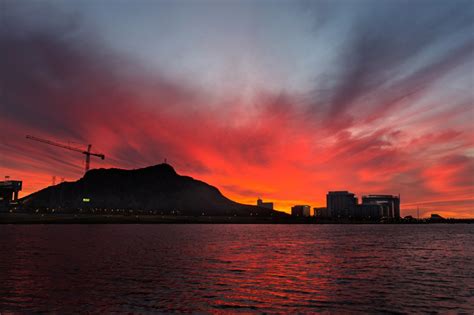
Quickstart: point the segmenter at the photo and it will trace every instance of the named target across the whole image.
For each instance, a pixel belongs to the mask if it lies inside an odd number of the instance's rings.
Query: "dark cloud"
[[[210,111],[205,99],[200,99],[200,92],[150,71],[130,58],[116,54],[79,22],[72,27],[59,16],[55,16],[54,28],[25,26],[24,21],[12,14],[7,17],[8,31],[1,32],[0,38],[4,55],[1,76],[3,94],[0,109],[0,120],[14,122],[15,130],[3,131],[3,141],[9,142],[28,133],[47,138],[97,144],[99,149],[108,149],[107,160],[127,167],[162,162],[164,157],[203,173],[209,170],[194,155],[193,147],[201,147],[229,159],[242,160],[249,164],[266,165],[271,161],[271,147],[277,137],[272,130],[285,122],[288,106],[284,96],[268,96],[262,107],[267,119],[256,123],[232,125],[225,122],[239,118],[230,116],[232,107],[215,112]]]
[[[335,124],[337,130],[344,126],[349,127],[355,122],[350,116],[357,116],[357,107],[373,105],[371,118],[377,117],[378,112],[387,110],[403,98],[412,96],[427,87],[448,71],[472,58],[473,47],[472,40],[474,17],[474,5],[472,1],[340,1],[329,10],[323,10],[335,20],[345,17],[349,26],[344,38],[335,71],[324,75],[316,81],[317,86],[312,93],[310,112],[321,118],[325,117],[329,124]],[[323,25],[317,32],[326,31]]]

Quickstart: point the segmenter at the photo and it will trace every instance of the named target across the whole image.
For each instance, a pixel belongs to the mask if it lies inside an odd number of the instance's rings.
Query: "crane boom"
[[[102,159],[102,160],[106,159],[104,154],[91,152],[91,149],[92,145],[88,143],[87,150],[85,150],[71,146],[63,144],[49,140],[36,137],[35,136],[27,135],[26,138],[32,140],[55,146],[66,149],[81,153],[85,155],[86,156],[85,171],[86,172],[89,170],[90,166],[90,156],[96,156]]]

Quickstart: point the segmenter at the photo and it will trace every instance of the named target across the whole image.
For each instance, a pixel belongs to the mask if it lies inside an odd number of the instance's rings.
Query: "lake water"
[[[54,312],[62,314],[92,312],[126,312],[153,313],[166,311],[215,313],[224,312],[343,312],[383,313],[390,312],[474,312],[474,225],[431,225],[17,225],[0,225],[0,312]]]

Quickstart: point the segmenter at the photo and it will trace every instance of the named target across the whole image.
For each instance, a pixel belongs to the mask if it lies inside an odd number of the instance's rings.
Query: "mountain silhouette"
[[[254,206],[241,204],[224,197],[218,189],[206,183],[187,176],[180,176],[171,165],[165,163],[144,168],[131,170],[117,169],[96,169],[88,171],[82,178],[75,182],[66,182],[53,186],[48,187],[25,197],[20,200],[22,207],[27,209],[44,208],[57,208],[70,210],[95,208],[104,209],[128,209],[150,211],[167,214],[171,213],[183,215],[230,215],[246,216],[255,215],[261,216],[285,215],[281,212]]]

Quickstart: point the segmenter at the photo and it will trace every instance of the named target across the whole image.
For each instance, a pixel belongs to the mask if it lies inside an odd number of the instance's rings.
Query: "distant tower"
[[[260,198],[258,198],[257,201],[257,206],[259,207],[266,208],[272,210],[273,210],[274,206],[273,202],[262,202],[264,201]]]
[[[52,186],[55,186],[56,182],[56,176],[52,176]]]
[[[335,218],[340,217],[349,217],[354,216],[354,212],[356,208],[357,204],[357,198],[354,193],[350,193],[349,191],[329,191],[326,196],[326,207],[328,211],[330,216]]]

